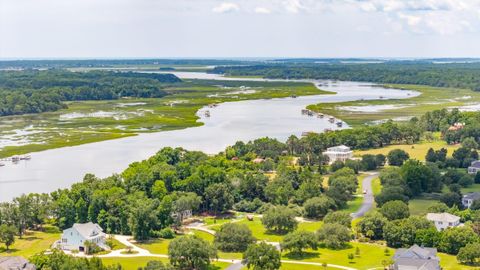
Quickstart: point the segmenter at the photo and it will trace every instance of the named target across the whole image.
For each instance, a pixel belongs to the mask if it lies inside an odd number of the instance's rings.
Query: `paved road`
[[[362,204],[360,208],[357,212],[351,214],[352,218],[358,218],[364,216],[373,206],[374,202],[374,198],[372,188],[372,180],[378,177],[379,173],[375,172],[376,173],[372,173],[364,178],[362,184],[362,191],[366,191],[366,194],[363,195],[363,200]]]

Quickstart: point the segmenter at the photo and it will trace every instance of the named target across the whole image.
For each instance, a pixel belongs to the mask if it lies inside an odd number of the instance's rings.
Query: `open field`
[[[404,120],[411,117],[420,116],[427,112],[441,108],[458,107],[466,106],[480,103],[480,93],[466,89],[448,88],[444,88],[416,85],[408,85],[392,84],[385,87],[409,90],[415,90],[423,93],[419,96],[400,100],[382,100],[360,101],[316,104],[308,106],[309,109],[327,114],[332,115],[345,121],[351,126],[357,126],[372,122],[391,119],[396,120]]]
[[[22,256],[26,258],[43,251],[51,248],[52,244],[56,241],[60,239],[60,233],[33,232],[28,231],[21,239],[16,236],[15,242],[9,249],[7,252],[4,245],[0,243],[0,256]]]
[[[288,97],[294,95],[315,95],[329,93],[320,90],[310,83],[268,82],[193,80],[192,80],[185,81],[169,88],[164,89],[171,94],[162,98],[68,102],[68,109],[38,114],[2,117],[1,122],[0,138],[3,142],[0,146],[0,158],[17,154],[21,154],[49,149],[88,143],[119,138],[143,133],[173,130],[202,125],[198,120],[197,111],[208,104],[246,100]]]
[[[394,145],[390,145],[382,148],[366,150],[358,150],[354,152],[355,156],[359,157],[366,154],[375,154],[373,155],[380,154],[387,155],[390,151],[396,149],[400,149],[406,151],[412,159],[416,159],[421,161],[425,161],[425,157],[429,149],[432,148],[436,150],[443,148],[447,149],[448,153],[447,155],[451,156],[454,150],[458,149],[461,146],[457,145],[450,145],[443,141],[438,139],[430,142],[425,141],[415,144],[407,145],[409,144]]]

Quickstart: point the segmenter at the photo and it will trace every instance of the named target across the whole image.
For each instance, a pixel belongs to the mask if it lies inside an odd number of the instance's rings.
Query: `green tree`
[[[164,181],[158,180],[156,181],[155,181],[152,187],[152,197],[160,200],[167,194],[167,190]]]
[[[286,233],[295,230],[297,226],[297,222],[295,219],[295,212],[291,209],[287,207],[283,206],[277,206],[269,209],[264,213],[262,219],[262,223],[268,231],[272,231],[276,233]]]
[[[334,224],[324,224],[317,232],[317,236],[319,241],[323,243],[327,248],[338,249],[344,247],[345,243],[351,241],[351,234],[350,230],[346,227],[342,225],[333,223]]]
[[[474,265],[478,264],[478,263],[480,259],[480,243],[470,243],[465,246],[461,248],[460,248],[459,252],[457,256],[457,259],[460,263]]]
[[[279,251],[273,246],[263,242],[257,244],[253,244],[249,245],[246,251],[243,255],[243,260],[244,264],[246,264],[249,269],[251,268],[254,270],[275,270],[281,268],[281,255]]]
[[[357,224],[357,230],[365,236],[369,237],[370,239],[377,240],[382,238],[383,236],[383,228],[388,221],[384,216],[377,212],[372,212],[366,214],[363,219],[360,220]]]
[[[208,186],[205,190],[205,200],[209,210],[213,211],[216,213],[221,213],[231,209],[234,202],[234,198],[232,194],[232,188],[226,184],[222,183],[214,184]]]
[[[154,201],[146,199],[138,199],[135,203],[131,208],[129,218],[129,226],[135,240],[145,240],[149,238],[151,232],[155,227],[158,221],[156,211],[157,207]]]
[[[15,234],[17,229],[13,226],[5,225],[7,224],[4,224],[0,225],[0,242],[5,244],[7,251],[11,245],[15,242]]]
[[[213,246],[209,242],[198,237],[194,236],[187,235],[187,236],[178,237],[171,241],[168,247],[168,251],[170,262],[174,267],[181,269],[196,269],[203,270],[208,269],[211,259],[215,259],[217,256],[217,252]]]
[[[335,202],[330,198],[326,196],[322,195],[323,196],[308,199],[305,203],[304,206],[305,214],[304,212],[305,217],[311,218],[315,218],[317,219],[322,218],[327,214],[329,210],[335,209]]]
[[[214,243],[217,248],[222,251],[229,252],[244,252],[250,244],[254,243],[255,239],[252,234],[251,230],[244,224],[231,223],[227,223],[222,225],[215,235],[214,239]]]
[[[409,208],[408,205],[403,202],[403,201],[396,200],[394,201],[390,201],[386,203],[381,207],[380,212],[383,216],[384,216],[389,220],[401,219],[406,218],[410,216]]]
[[[265,189],[265,194],[267,198],[271,203],[276,204],[280,204],[287,205],[289,200],[294,194],[294,189],[292,185],[292,181],[285,176],[279,176],[272,181],[268,183]]]
[[[325,216],[323,220],[325,224],[336,223],[336,224],[340,224],[346,227],[351,228],[351,226],[352,218],[348,212],[342,211],[333,211],[335,212],[330,212]]]
[[[392,150],[388,153],[387,158],[390,165],[395,166],[399,166],[403,165],[404,162],[409,159],[409,154],[406,152],[400,149],[395,149],[393,150]]]
[[[451,254],[457,254],[461,248],[468,244],[478,242],[479,238],[477,234],[468,226],[464,226],[462,227],[455,227],[446,229],[442,234],[439,245],[439,250],[446,253]]]
[[[317,240],[315,234],[311,232],[305,231],[297,230],[286,235],[281,243],[282,250],[287,250],[292,252],[296,254],[301,254],[305,248],[310,248],[316,250],[317,248]]]

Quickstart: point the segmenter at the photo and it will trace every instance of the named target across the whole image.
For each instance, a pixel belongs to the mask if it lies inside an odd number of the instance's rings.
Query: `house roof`
[[[480,160],[476,160],[478,161],[474,161],[472,162],[470,167],[479,168],[480,168]]]
[[[472,193],[468,193],[464,195],[463,196],[464,199],[472,200],[476,200],[480,199],[480,192],[470,192]]]
[[[90,222],[86,223],[75,223],[72,228],[74,228],[79,234],[85,238],[91,238],[103,233],[103,229],[97,224]]]
[[[34,270],[36,269],[35,265],[29,263],[25,258],[17,256],[3,256],[1,257],[0,258],[0,270]]]
[[[460,220],[460,217],[447,213],[428,213],[426,217],[429,220],[433,221],[452,222],[456,222]]]
[[[395,269],[407,269],[430,270],[439,270],[439,259],[436,254],[437,254],[437,250],[434,248],[424,248],[417,245],[414,245],[407,249],[403,248],[398,249],[395,254],[393,258],[395,262]]]
[[[336,146],[328,148],[327,147],[327,151],[341,151],[343,152],[350,151],[350,147],[343,145],[338,145],[340,146]]]

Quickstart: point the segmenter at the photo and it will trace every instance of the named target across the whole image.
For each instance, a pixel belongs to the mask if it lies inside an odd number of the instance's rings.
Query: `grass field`
[[[307,255],[303,258],[299,258],[286,253],[282,253],[282,259],[287,260],[293,260],[293,259],[307,262],[328,263],[350,267],[360,269],[369,269],[378,267],[382,267],[381,261],[387,259],[395,252],[391,249],[390,256],[386,256],[384,252],[386,247],[372,244],[354,243],[350,243],[350,246],[344,249],[336,250],[321,248],[317,250],[308,250]],[[357,247],[360,249],[360,255],[350,262],[347,254],[354,254]]]
[[[171,239],[157,239],[153,240],[139,243],[136,243],[136,245],[151,252],[151,253],[158,254],[168,254],[168,246],[171,241]]]
[[[437,200],[423,199],[419,198],[421,199],[413,199],[409,201],[409,206],[410,214],[413,215],[417,215],[421,216],[427,214],[428,210],[429,207],[439,202]]]
[[[390,100],[354,101],[350,102],[328,103],[317,104],[308,106],[309,109],[337,117],[345,121],[351,126],[356,126],[371,122],[392,119],[403,119],[406,117],[420,116],[427,112],[441,108],[458,107],[480,102],[480,93],[466,89],[448,88],[444,88],[416,85],[405,85],[393,84],[385,86],[391,88],[420,91],[421,95],[410,99]],[[397,107],[372,112],[364,110],[354,111],[348,108],[353,106],[358,107],[366,106],[365,108],[379,105],[393,105]]]
[[[406,151],[412,159],[416,159],[421,161],[425,161],[425,157],[429,149],[432,148],[435,150],[438,150],[442,148],[446,148],[448,152],[448,156],[452,155],[453,151],[459,148],[459,145],[450,145],[443,141],[438,139],[431,142],[423,141],[419,143],[408,145],[404,144],[398,145],[391,145],[384,147],[375,149],[365,150],[358,150],[354,152],[355,156],[359,157],[366,154],[382,154],[386,155],[392,150],[396,149],[400,149]]]
[[[113,139],[144,133],[181,129],[202,125],[198,120],[197,111],[208,104],[246,100],[288,97],[292,95],[314,95],[330,93],[320,90],[310,83],[278,82],[223,81],[203,80],[183,80],[185,81],[165,90],[171,94],[162,98],[71,102],[67,103],[69,108],[54,112],[16,116],[1,117],[0,140],[5,140],[7,146],[0,148],[0,158],[17,154],[21,154],[49,149]],[[252,92],[243,93],[238,90],[248,90]]]
[[[153,260],[160,261],[167,263],[169,262],[168,258],[146,257],[135,257],[131,258],[102,258],[103,263],[106,265],[115,265],[120,264],[123,268],[123,270],[136,270],[140,267],[144,267],[148,262]],[[227,268],[229,264],[222,262],[214,262],[208,270],[218,270]]]
[[[0,243],[0,256],[22,256],[26,258],[43,251],[51,248],[52,244],[56,241],[60,239],[60,234],[58,233],[31,232],[27,232],[20,240],[17,236],[15,242],[9,249],[7,252],[4,245]]]

